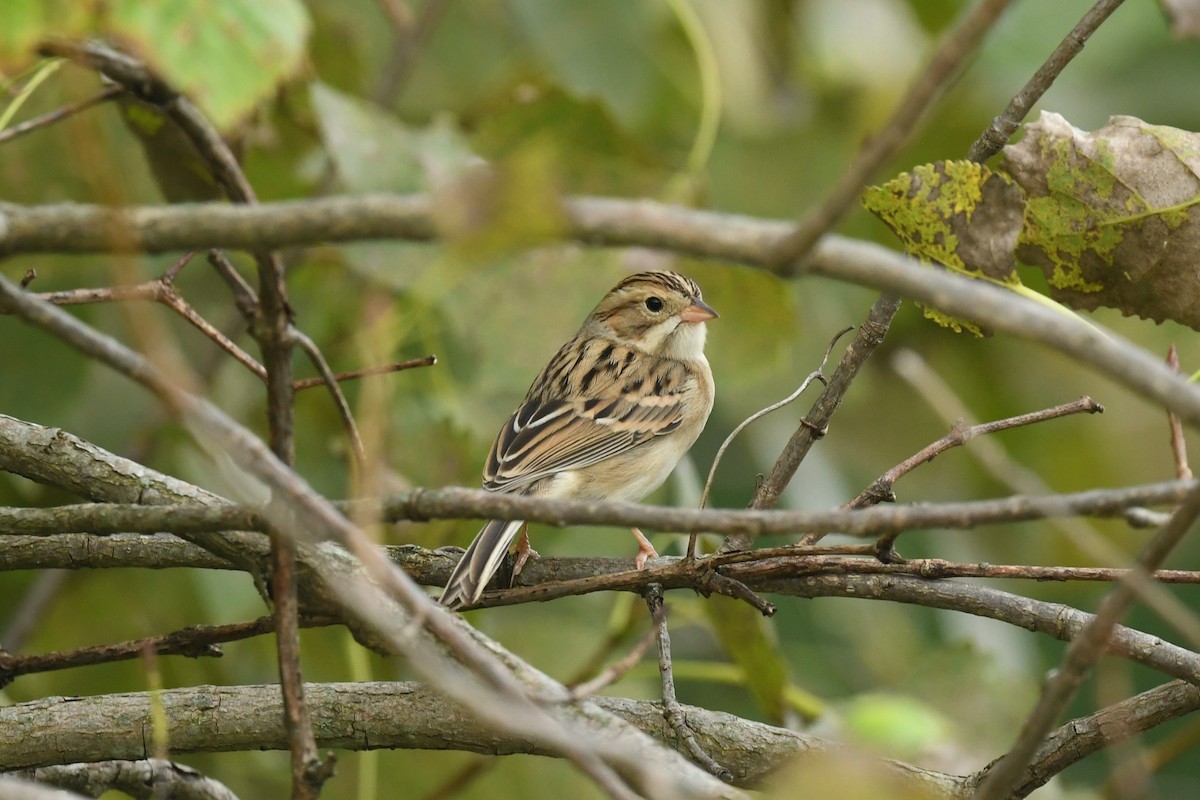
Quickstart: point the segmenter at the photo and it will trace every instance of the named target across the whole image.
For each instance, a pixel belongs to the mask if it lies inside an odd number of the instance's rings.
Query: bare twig
[[[861,367],[882,342],[900,303],[900,297],[886,293],[875,301],[865,321],[859,326],[858,331],[821,394],[802,420],[774,464],[770,473],[758,486],[750,506],[754,509],[770,509],[775,507],[779,498],[814,443],[823,436],[828,425]],[[741,533],[726,538],[717,551],[722,553],[745,549],[750,546],[751,538]]]
[[[338,373],[331,376],[334,381],[341,382],[417,368],[436,365],[439,361],[436,355],[429,356]],[[322,377],[301,378],[293,381],[293,388],[298,391],[326,385],[326,379]]]
[[[893,489],[895,482],[919,466],[932,460],[937,456],[951,448],[964,445],[977,436],[989,434],[1081,413],[1103,413],[1104,407],[1089,397],[1085,396],[1078,400],[1033,412],[980,424],[968,425],[965,420],[959,420],[948,434],[927,446],[895,466],[876,479],[857,496],[842,507],[849,509],[862,508],[881,502],[895,502],[895,497]]]
[[[976,800],[999,800],[1008,796],[1063,710],[1096,661],[1104,652],[1116,625],[1138,594],[1128,583],[1120,583],[1112,588],[1101,602],[1095,617],[1071,642],[1060,666],[1048,679],[1035,707],[1028,717],[1012,748],[984,775],[975,796]],[[1200,512],[1200,490],[1191,493],[1173,514],[1171,519],[1146,546],[1137,559],[1138,565],[1146,571],[1155,571],[1191,528]]]
[[[969,148],[968,159],[982,163],[1001,149],[1016,130],[1029,111],[1048,89],[1066,66],[1082,49],[1087,40],[1092,34],[1124,0],[1099,0],[1081,19],[1021,90],[1013,98],[1005,109]]]
[[[914,352],[905,350],[897,353],[893,361],[894,369],[948,422],[969,417],[969,412],[947,383]],[[1134,569],[1122,581],[1135,590],[1141,599],[1196,646],[1200,648],[1200,623],[1193,612],[1176,597],[1155,584],[1142,570]],[[1038,493],[1051,491],[1047,483],[1038,475],[1012,459],[997,439],[985,438],[967,452],[981,463],[990,474],[1013,490]],[[1067,538],[1102,563],[1117,564],[1129,563],[1129,557],[1081,520],[1059,518],[1052,523],[1066,534]]]
[[[0,647],[11,653],[17,653],[22,649],[27,638],[36,629],[44,614],[58,596],[69,573],[66,569],[42,569],[30,586],[23,592],[16,609],[0,634]],[[0,677],[0,687],[5,683]],[[4,670],[0,664],[0,674]]]
[[[179,259],[159,278],[128,286],[121,286],[75,289],[35,294],[41,299],[56,305],[69,305],[142,300],[160,303],[173,310],[240,363],[261,379],[267,378],[265,368],[218,329],[192,308],[176,290],[174,282],[182,268],[196,255],[197,251],[192,251]],[[8,313],[0,309],[0,314]]]
[[[414,17],[406,7],[395,0],[383,0],[382,5],[395,29],[387,61],[382,69],[375,89],[372,94],[376,102],[382,105],[391,105],[408,81],[423,49],[450,4],[448,0],[426,0],[418,16]]]
[[[364,445],[352,412],[337,378],[315,342],[305,334],[294,327],[290,328],[292,338],[308,356],[310,360],[321,374],[321,379],[328,389],[349,437],[356,467],[355,474],[362,476],[366,468],[366,455]],[[293,380],[293,391],[297,388]]]
[[[652,624],[650,628],[627,654],[613,663],[589,680],[582,682],[570,687],[572,696],[575,699],[591,696],[619,680],[638,663],[658,637],[657,624]]]
[[[258,297],[253,288],[240,274],[222,251],[218,249],[208,249],[207,259],[214,269],[226,284],[234,296],[235,305],[247,323],[253,325],[256,319],[258,311]]]
[[[1080,413],[1102,413],[1105,408],[1091,398],[1085,396],[1073,402],[1000,420],[968,426],[964,420],[958,420],[947,435],[929,445],[883,474],[843,507],[849,509],[861,508],[881,502],[895,502],[893,487],[896,481],[921,465],[929,462],[950,448],[964,445],[977,436],[998,432]],[[881,538],[876,544],[877,554],[882,561],[899,560],[900,556],[894,551],[894,544],[900,533],[890,533]],[[813,544],[821,538],[821,534],[808,534],[802,539],[801,544]]]
[[[869,139],[848,171],[844,173],[821,206],[807,215],[790,234],[776,244],[769,262],[781,269],[793,270],[821,236],[828,232],[855,205],[862,190],[881,166],[897,153],[909,139],[922,119],[957,75],[963,65],[979,47],[987,33],[1010,4],[1012,0],[982,0],[965,13],[943,37],[926,67],[922,69],[883,128]]]
[[[40,116],[10,127],[0,131],[0,145],[4,144],[26,134],[60,121],[100,103],[108,101],[121,93],[122,89],[117,86],[110,86],[87,98],[82,99]]]
[[[1131,507],[1179,503],[1197,483],[1193,481],[1169,481],[1128,487],[1059,494],[1018,495],[997,499],[949,503],[882,506],[856,510],[795,511],[699,509],[634,504],[616,501],[586,501],[513,496],[466,488],[417,489],[393,494],[381,500],[340,501],[334,505],[343,516],[366,521],[423,521],[433,519],[524,519],[563,527],[581,525],[635,526],[679,533],[706,531],[755,537],[831,529],[852,536],[876,538],[886,533],[921,528],[969,528],[983,525],[1075,516],[1120,517]],[[187,537],[224,531],[263,531],[268,523],[261,512],[235,505],[143,505],[120,502],[115,495],[112,503],[81,504],[44,509],[0,507],[0,535],[44,536],[72,532],[99,534],[172,532]],[[67,476],[35,472],[12,456],[0,435],[0,468],[73,490]]]
[[[1186,442],[1178,415],[1168,412],[1168,421],[1170,432],[1170,441],[1175,460],[1175,466],[1176,476],[1182,479],[1191,479],[1192,473],[1188,461]],[[1168,350],[1167,365],[1178,373],[1182,371],[1176,347],[1173,343]]]
[[[722,780],[728,782],[733,779],[730,771],[715,760],[700,746],[687,720],[684,710],[677,700],[673,675],[670,638],[666,622],[666,609],[663,599],[661,586],[652,583],[646,590],[645,599],[651,615],[656,633],[659,652],[658,665],[661,679],[663,715],[676,737],[684,745],[691,759]]]
[[[167,634],[122,642],[28,656],[18,656],[0,650],[0,686],[6,685],[19,676],[29,674],[136,659],[147,649],[159,655],[180,655],[191,658],[208,657],[221,657],[222,653],[217,644],[236,641],[269,633],[274,629],[270,616],[246,622],[212,626],[206,625],[189,627]],[[305,628],[335,624],[331,618],[307,618],[302,623]]]
[[[838,332],[831,340],[817,369],[808,375],[798,388],[787,397],[752,414],[735,427],[722,443],[715,455],[706,480],[699,503],[700,508],[706,507],[710,491],[717,468],[727,448],[738,435],[749,425],[760,418],[793,402],[816,380],[827,383],[823,371],[834,346],[839,339],[853,328],[847,327]],[[698,534],[694,533],[690,536],[686,553],[688,558],[695,558],[698,539]]]

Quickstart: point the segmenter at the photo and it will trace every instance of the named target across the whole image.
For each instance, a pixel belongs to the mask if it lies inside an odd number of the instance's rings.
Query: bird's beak
[[[701,300],[693,300],[692,304],[681,311],[679,316],[683,323],[699,323],[720,317],[717,312]]]

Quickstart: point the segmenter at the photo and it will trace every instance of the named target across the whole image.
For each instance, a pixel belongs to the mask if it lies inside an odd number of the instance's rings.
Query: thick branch
[[[88,499],[110,503],[130,503],[142,505],[191,504],[208,507],[230,507],[228,501],[212,493],[109,452],[58,428],[48,428],[0,414],[0,469],[43,483],[59,487]],[[260,573],[267,550],[265,538],[256,533],[236,533],[237,526],[227,526],[224,533],[197,538],[192,542],[220,559],[234,563],[257,577]],[[180,531],[183,537],[188,538],[187,531]]]
[[[79,205],[23,206],[0,203],[0,256],[29,252],[99,252],[132,248],[149,252],[219,246],[248,249],[370,239],[432,240],[437,234],[431,202],[427,196],[365,195],[232,208],[224,203],[119,209]],[[1001,332],[1041,343],[1096,368],[1194,425],[1200,425],[1200,388],[1173,374],[1164,364],[1128,342],[989,284],[923,266],[885,247],[828,235],[819,242],[806,265],[811,272],[900,294]],[[656,247],[681,253],[760,266],[769,265],[772,248],[791,228],[786,222],[688,209],[651,202],[575,197],[564,201],[569,237],[591,245]],[[795,263],[780,267],[785,275],[796,271]]]
[[[444,697],[419,683],[306,683],[306,699],[312,711],[314,731],[319,747],[358,750],[387,748],[461,750],[497,755],[521,753],[557,755],[538,740],[496,733],[446,701]],[[57,762],[146,758],[143,731],[150,726],[150,698],[145,692],[82,698],[49,698],[0,709],[0,769],[37,767]],[[287,748],[277,685],[173,689],[162,692],[161,700],[168,716],[171,747],[174,754]],[[814,737],[695,707],[685,707],[687,716],[711,753],[730,769],[736,786],[756,785],[786,760],[799,754],[825,750],[829,746]],[[666,745],[674,745],[657,703],[613,698],[593,698],[591,702],[622,718]],[[896,769],[935,788],[958,786],[958,778],[894,765]]]
[[[778,578],[751,582],[758,590],[807,598],[826,597],[869,598],[962,612],[1003,621],[1065,641],[1070,641],[1095,619],[1094,615],[1060,604],[1041,601],[979,585],[890,574],[869,576],[806,576]],[[1200,686],[1200,655],[1150,635],[1117,624],[1105,648],[1108,653],[1132,660],[1171,676]]]
[[[156,759],[141,759],[78,763],[22,770],[11,774],[15,777],[80,793],[87,797],[99,797],[109,790],[117,790],[139,800],[235,800],[239,799],[224,785],[182,764]]]

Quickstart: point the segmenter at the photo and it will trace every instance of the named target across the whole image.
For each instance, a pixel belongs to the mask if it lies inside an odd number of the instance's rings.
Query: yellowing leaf
[[[908,253],[921,261],[938,265],[974,278],[980,278],[1011,287],[1021,285],[1016,273],[1015,249],[1022,222],[1023,200],[1021,191],[1007,175],[991,171],[984,165],[966,161],[947,161],[917,167],[880,186],[868,187],[863,196],[863,205],[882,219],[899,237]],[[982,330],[972,323],[950,317],[935,309],[925,308],[926,317],[960,332],[964,329],[981,336]]]
[[[704,601],[703,608],[716,636],[726,653],[739,667],[743,681],[769,716],[777,723],[782,723],[788,718],[787,710],[800,711],[805,716],[814,717],[820,712],[814,699],[793,690],[790,681],[788,666],[773,632],[760,613],[743,602],[719,595],[713,595]],[[795,701],[797,697],[809,699],[802,711]]]
[[[1028,207],[1017,256],[1044,271],[1054,299],[1074,308],[1115,307],[1124,313],[1160,321],[1171,319],[1200,331],[1200,294],[1197,290],[1196,263],[1200,247],[1200,134],[1150,124],[1129,116],[1112,117],[1106,127],[1093,132],[1080,131],[1057,114],[1044,112],[1038,121],[1026,126],[1023,141],[1005,148],[1004,166],[1028,194]]]

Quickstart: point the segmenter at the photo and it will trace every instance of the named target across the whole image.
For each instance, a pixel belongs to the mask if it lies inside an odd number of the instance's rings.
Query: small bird
[[[526,396],[494,440],[484,470],[484,490],[554,498],[640,500],[662,484],[702,431],[714,403],[714,382],[704,351],[707,321],[720,316],[702,300],[700,287],[690,278],[673,272],[657,271],[630,275],[605,295],[570,341],[563,345],[535,379]],[[439,601],[451,609],[476,604],[519,532],[517,572],[531,553],[524,521],[491,520],[481,529],[452,573]],[[652,545],[637,528],[631,529],[640,547],[634,564],[642,570],[648,557],[658,557]]]

